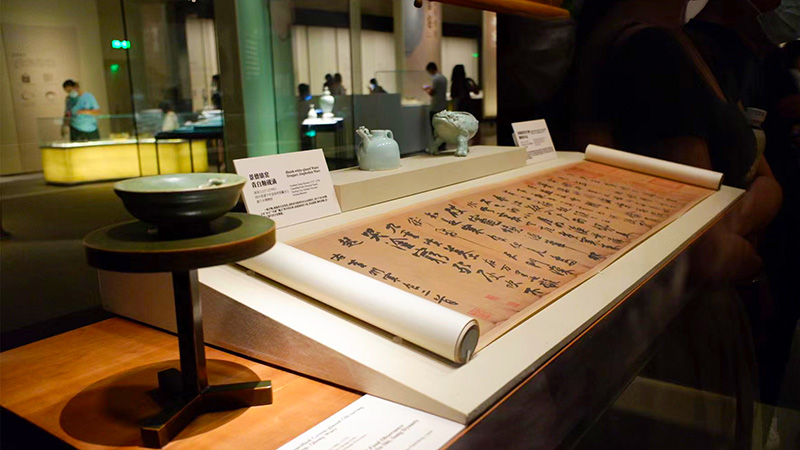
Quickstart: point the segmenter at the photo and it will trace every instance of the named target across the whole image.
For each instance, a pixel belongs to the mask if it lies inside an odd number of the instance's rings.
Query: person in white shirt
[[[169,102],[162,102],[159,106],[164,114],[162,124],[161,131],[166,132],[172,131],[180,127],[179,120],[177,115]]]

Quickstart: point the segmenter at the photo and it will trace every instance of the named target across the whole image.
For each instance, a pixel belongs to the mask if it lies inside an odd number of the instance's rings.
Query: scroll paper
[[[460,355],[454,354],[465,331],[463,317],[473,318],[481,328],[477,351],[592,275],[712,193],[710,189],[589,161],[585,161],[494,185],[481,187],[333,229],[290,243],[299,250],[282,258],[273,250],[260,257],[273,258],[267,273],[253,266],[247,267],[349,313],[341,301],[356,297],[357,309],[381,316],[377,320],[363,319],[388,331],[394,320],[428,335],[411,341],[458,362]],[[391,306],[369,302],[381,284],[394,288],[379,296],[392,300]],[[460,313],[451,320],[440,319],[436,311],[449,310]],[[433,339],[436,328],[441,327],[442,334]],[[400,297],[399,290],[411,294]]]

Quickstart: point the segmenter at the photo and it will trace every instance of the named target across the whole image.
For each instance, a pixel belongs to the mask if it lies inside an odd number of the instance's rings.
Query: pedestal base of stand
[[[160,397],[167,399],[168,406],[140,430],[145,447],[160,448],[167,444],[199,415],[210,412],[230,410],[272,403],[272,387],[269,381],[241,383],[209,387],[204,344],[202,312],[199,294],[198,267],[210,267],[253,257],[271,248],[275,242],[275,224],[270,219],[247,214],[229,213],[199,230],[159,229],[159,233],[151,234],[148,225],[142,222],[128,222],[103,228],[88,235],[84,241],[89,263],[97,268],[127,272],[172,272],[173,292],[181,370],[171,369],[159,373],[158,378]]]
[[[175,399],[175,403],[165,409],[141,428],[141,434],[144,446],[152,448],[162,448],[168,443],[198,416],[205,413],[230,410],[254,406],[272,404],[272,386],[270,381],[249,382],[214,386],[208,386],[199,393],[189,398],[183,394],[181,386],[181,373],[176,369],[170,369],[158,373],[159,389],[161,393]]]

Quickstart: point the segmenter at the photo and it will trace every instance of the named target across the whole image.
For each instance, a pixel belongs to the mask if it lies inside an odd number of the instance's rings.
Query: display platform
[[[422,154],[401,159],[401,167],[390,171],[364,171],[356,167],[332,171],[331,176],[341,209],[344,212],[451,185],[490,175],[524,167],[527,159],[525,149],[519,147],[471,146],[468,158],[453,158],[452,150],[438,155]]]
[[[466,364],[458,365],[296,292],[238,267],[228,266],[200,270],[201,292],[208,342],[266,361],[464,423],[469,423],[630,293],[639,288],[730,206],[744,191],[723,186],[693,208],[584,282],[483,349]],[[316,232],[406,207],[471,188],[485,186],[581,161],[583,153],[559,152],[557,159],[282,229],[277,239],[284,242],[296,240]],[[174,314],[160,299],[169,294],[169,278],[162,274],[137,277],[101,272],[101,284],[106,308],[116,313],[166,329],[174,329]],[[134,294],[133,286],[148,286],[147,295]]]
[[[173,139],[157,140],[150,139],[127,139],[80,142],[57,142],[46,144],[41,147],[44,178],[47,183],[67,185],[106,180],[112,180],[159,174],[193,172],[204,172],[208,170],[206,140],[189,141],[182,139]]]

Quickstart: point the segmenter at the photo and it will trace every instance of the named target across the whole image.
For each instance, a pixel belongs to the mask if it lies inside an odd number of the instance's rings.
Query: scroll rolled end
[[[465,326],[457,342],[455,357],[455,362],[463,364],[467,363],[474,353],[477,346],[480,335],[479,327],[477,321],[472,320]]]

